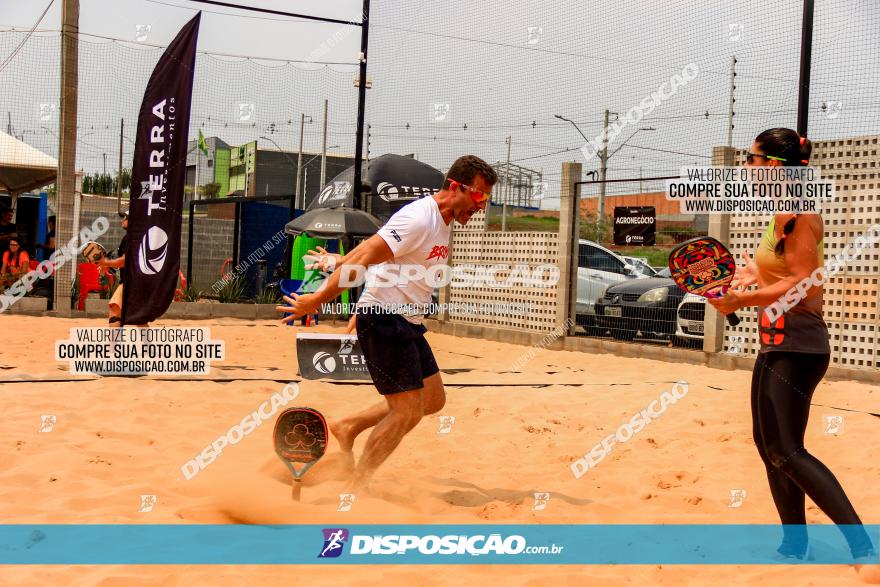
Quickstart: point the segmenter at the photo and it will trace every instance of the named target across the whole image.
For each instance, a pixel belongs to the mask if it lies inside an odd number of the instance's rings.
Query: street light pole
[[[555,114],[554,117],[561,120],[571,123],[576,129],[579,133],[584,139],[584,140],[589,142],[589,140],[574,121],[557,114]]]
[[[600,222],[604,215],[604,206],[607,166],[608,159],[617,153],[640,131],[654,131],[658,129],[651,127],[640,127],[633,132],[629,137],[612,152],[608,154],[607,131],[603,133],[603,140],[604,146],[601,155],[599,205],[598,203],[599,213],[598,219]],[[605,121],[607,126],[609,112],[605,110]]]
[[[600,153],[600,180],[597,213],[597,222],[601,223],[604,216],[604,209],[606,190],[607,162],[608,158],[608,140],[607,133],[610,113],[607,107],[604,111],[603,120],[602,143],[603,147]]]
[[[509,197],[510,185],[510,160],[512,137],[508,136],[506,141],[508,146],[507,158],[505,176],[505,193],[502,208],[502,232],[506,232],[507,202]]]
[[[320,177],[320,184],[322,188],[326,181],[326,167],[327,145],[328,119],[329,100],[325,98],[324,103],[323,137],[322,142],[322,155]]]
[[[304,129],[305,119],[308,118],[308,123],[313,123],[313,117],[301,113],[301,124],[300,135],[299,152],[297,170],[296,191],[295,195],[298,201],[295,207],[300,208],[304,208],[305,202],[305,190],[300,188],[300,181],[303,175],[302,171],[303,167],[302,160],[303,151]]]
[[[629,142],[636,133],[643,130],[653,131],[657,128],[649,127],[639,128],[619,146],[612,152],[608,154],[608,128],[610,115],[619,116],[618,114],[605,109],[603,117],[602,146],[598,153],[600,159],[599,180],[599,193],[597,209],[597,223],[601,222],[604,216],[606,190],[607,168],[608,160]],[[590,142],[578,126],[574,121],[557,114],[554,114],[555,118],[571,123],[576,129],[586,142]]]
[[[640,127],[633,132],[626,140],[607,156],[609,159],[623,148],[638,132],[643,131],[654,131],[658,129],[651,127]]]
[[[300,208],[301,202],[301,191],[300,186],[301,180],[302,160],[303,148],[304,132],[305,114],[301,112],[300,136],[298,161],[296,174],[295,193],[295,202],[293,208]],[[291,217],[293,213],[293,209],[291,211]]]
[[[118,168],[116,196],[117,198],[117,212],[122,212],[121,204],[122,176],[123,154],[124,124],[124,119],[121,119],[119,143],[119,147]]]
[[[304,176],[303,187],[302,207],[305,208],[305,196],[308,192],[307,186],[308,170],[308,165],[317,158],[322,157],[320,153],[313,156],[302,164],[303,172]],[[328,149],[340,148],[340,145],[333,145],[328,147]],[[324,186],[324,184],[319,184],[319,192]]]
[[[599,194],[597,210],[597,223],[601,222],[604,211],[605,183],[607,168],[607,129],[609,116],[610,112],[606,109],[604,113],[602,140],[603,148],[599,151],[600,165],[600,177]],[[588,144],[591,142],[574,121],[557,114],[554,114],[555,118],[571,123]],[[588,172],[595,176],[595,172]]]

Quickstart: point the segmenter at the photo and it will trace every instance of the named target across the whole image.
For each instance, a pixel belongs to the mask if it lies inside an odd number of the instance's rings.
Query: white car
[[[638,265],[628,262],[625,258],[602,246],[595,242],[579,239],[578,257],[576,307],[577,323],[589,329],[596,329],[595,306],[597,300],[601,299],[607,287],[625,280],[652,277],[654,272],[643,269]]]
[[[704,334],[704,321],[706,305],[706,299],[702,297],[687,292],[678,307],[676,315],[677,319],[676,336],[681,341],[693,344],[698,340],[702,341]]]
[[[623,256],[624,259],[631,265],[646,276],[651,277],[658,276],[657,272],[643,257]]]

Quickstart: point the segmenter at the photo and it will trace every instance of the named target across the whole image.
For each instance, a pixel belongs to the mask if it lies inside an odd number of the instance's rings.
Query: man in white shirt
[[[413,429],[424,415],[436,413],[445,406],[445,393],[438,366],[424,335],[426,329],[421,322],[433,290],[430,280],[436,266],[448,264],[451,224],[453,220],[465,225],[474,213],[485,208],[491,197],[491,190],[498,176],[487,162],[469,154],[456,160],[448,171],[442,188],[436,195],[411,202],[393,215],[378,233],[355,248],[343,258],[330,259],[329,255],[318,261],[322,268],[335,264],[337,269],[317,292],[283,298],[289,306],[278,306],[278,311],[290,314],[281,321],[287,323],[316,310],[320,305],[336,298],[341,293],[340,276],[352,274],[352,270],[368,271],[367,285],[358,303],[356,325],[358,338],[372,379],[384,401],[352,416],[331,423],[330,428],[344,452],[350,455],[356,435],[374,426],[355,471],[351,489],[361,489],[409,431]]]

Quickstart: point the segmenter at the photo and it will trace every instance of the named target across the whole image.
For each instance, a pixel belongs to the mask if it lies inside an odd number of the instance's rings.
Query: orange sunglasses
[[[452,180],[451,184],[456,184],[460,187],[465,188],[469,191],[469,194],[473,200],[477,203],[482,203],[487,201],[491,199],[491,192],[483,192],[461,182]]]

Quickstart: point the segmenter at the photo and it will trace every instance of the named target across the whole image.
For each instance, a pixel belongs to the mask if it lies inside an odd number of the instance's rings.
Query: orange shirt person
[[[4,287],[8,287],[29,272],[30,259],[28,254],[22,247],[20,241],[16,238],[9,239],[9,250],[3,253],[2,260],[2,267],[0,270]]]

